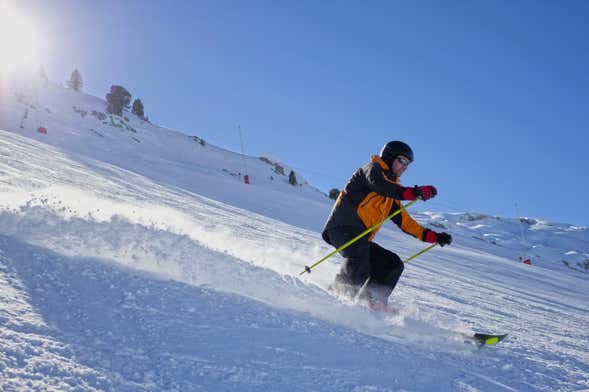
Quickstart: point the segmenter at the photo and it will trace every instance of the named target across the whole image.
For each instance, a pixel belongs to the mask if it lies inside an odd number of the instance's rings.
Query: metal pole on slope
[[[522,218],[520,215],[518,206],[517,201],[515,204],[516,214],[521,223],[520,226],[521,235],[522,239],[522,243],[525,243],[525,239],[523,223]]]
[[[238,130],[240,139],[241,151],[243,161],[244,169],[244,180],[245,184],[249,184],[249,176],[247,173],[247,168],[244,150],[244,146],[242,134],[240,125],[238,125]]]
[[[520,225],[521,238],[522,242],[521,243],[525,250],[523,256],[519,256],[521,262],[522,261],[526,264],[531,265],[531,258],[530,253],[532,252],[528,252],[530,248],[527,245],[527,243],[524,232],[525,232],[524,225],[523,217],[520,216],[520,214],[517,202],[515,204],[516,213],[517,217],[520,221]]]

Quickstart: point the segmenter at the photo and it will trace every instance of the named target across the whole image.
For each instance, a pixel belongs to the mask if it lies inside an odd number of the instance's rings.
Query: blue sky
[[[102,1],[27,0],[13,3],[34,20],[45,43],[41,54],[50,80],[66,80],[74,67],[82,72],[85,91],[103,98],[111,84],[121,84],[144,102],[146,113],[152,121],[200,137],[213,144],[239,152],[238,124],[243,130],[246,154],[278,157],[323,190],[343,187],[349,176],[389,140],[403,140],[414,148],[416,159],[401,181],[407,185],[435,184],[440,195],[421,207],[437,210],[478,212],[513,217],[519,215],[589,226],[589,213],[584,203],[589,193],[587,148],[589,137],[589,4],[585,1],[355,1]]]

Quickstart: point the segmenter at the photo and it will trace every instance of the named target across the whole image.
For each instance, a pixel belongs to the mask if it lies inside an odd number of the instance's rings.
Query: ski
[[[465,343],[473,343],[479,347],[495,345],[505,339],[509,334],[493,334],[476,333],[472,334],[462,334],[465,339]]]

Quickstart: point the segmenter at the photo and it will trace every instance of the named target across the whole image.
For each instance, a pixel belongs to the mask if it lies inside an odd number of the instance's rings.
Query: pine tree
[[[71,75],[69,80],[67,82],[67,87],[75,91],[82,91],[83,81],[80,72],[76,69],[75,68]]]
[[[295,173],[291,170],[289,174],[289,183],[294,186],[298,185]]]
[[[138,98],[133,101],[132,108],[132,113],[144,120],[145,120],[144,109],[143,102]]]
[[[131,94],[123,87],[119,85],[112,85],[110,89],[110,93],[106,94],[107,106],[107,112],[117,115],[122,116],[122,112],[124,108],[128,108],[131,100]]]
[[[339,197],[340,191],[336,188],[334,188],[329,191],[329,198],[335,200]]]

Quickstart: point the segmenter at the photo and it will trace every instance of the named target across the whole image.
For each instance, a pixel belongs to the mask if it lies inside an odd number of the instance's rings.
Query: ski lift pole
[[[311,273],[311,270],[335,254],[346,248],[371,232],[381,225],[386,221],[392,218],[400,213],[407,208],[420,199],[415,200],[411,201],[405,205],[400,205],[400,208],[396,211],[388,216],[380,222],[367,229],[363,232],[352,239],[327,255],[310,266],[305,266],[305,269],[299,273],[299,277],[305,273]]]
[[[245,184],[249,184],[249,176],[247,173],[247,169],[246,160],[245,156],[243,139],[240,125],[238,125],[239,137],[240,137],[241,153],[243,161],[244,169],[244,180]]]

